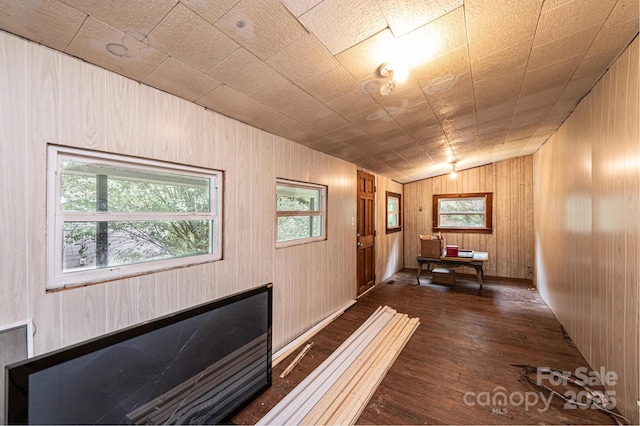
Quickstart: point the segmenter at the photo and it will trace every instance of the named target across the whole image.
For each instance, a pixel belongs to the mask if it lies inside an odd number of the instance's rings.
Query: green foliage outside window
[[[313,186],[306,187],[302,184],[297,184],[293,185],[282,183],[278,183],[276,190],[276,208],[278,213],[277,222],[277,242],[285,242],[323,236],[323,207],[321,203],[323,202],[323,189]]]
[[[115,266],[164,259],[211,253],[212,223],[208,220],[129,220],[107,222],[108,236],[108,266]],[[178,185],[162,182],[140,181],[107,177],[106,212],[206,212],[209,208],[209,187]],[[99,222],[69,222],[64,223],[64,264],[67,271],[79,268],[96,268],[97,235],[96,230]],[[66,212],[98,212],[98,203],[97,176],[68,173],[63,173],[61,177],[61,209]]]

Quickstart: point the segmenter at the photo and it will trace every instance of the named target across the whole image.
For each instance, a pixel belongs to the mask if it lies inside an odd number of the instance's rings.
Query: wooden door
[[[375,177],[364,172],[358,171],[357,178],[357,200],[358,204],[357,211],[357,295],[359,296],[374,286],[375,282],[375,246],[374,242],[375,236]]]

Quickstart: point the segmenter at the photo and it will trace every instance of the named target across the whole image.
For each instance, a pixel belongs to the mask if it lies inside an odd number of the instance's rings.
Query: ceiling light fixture
[[[378,70],[380,76],[388,78],[388,81],[380,87],[380,95],[386,96],[390,94],[395,88],[396,82],[401,83],[405,81],[408,77],[408,70],[404,68],[400,68],[394,69],[391,65],[387,63],[383,63]]]
[[[385,63],[380,66],[379,70],[379,74],[383,77],[388,77],[388,81],[380,87],[380,93],[382,96],[386,96],[390,94],[395,88],[394,74],[393,70],[388,66],[389,65]]]
[[[457,178],[456,163],[455,161],[451,163],[452,167],[452,170],[449,175],[451,179],[455,179]]]

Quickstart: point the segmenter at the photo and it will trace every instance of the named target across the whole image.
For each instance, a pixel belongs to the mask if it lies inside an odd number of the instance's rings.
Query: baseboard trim
[[[308,340],[324,328],[343,313],[354,304],[356,303],[356,300],[351,300],[342,307],[330,315],[320,322],[285,346],[274,353],[272,359],[272,368],[276,366]]]

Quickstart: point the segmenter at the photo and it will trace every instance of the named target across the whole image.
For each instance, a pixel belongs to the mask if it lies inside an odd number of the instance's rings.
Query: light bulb
[[[449,174],[449,175],[451,179],[456,179],[457,177],[457,172],[453,171]]]
[[[394,70],[393,78],[397,83],[402,83],[406,81],[408,77],[409,73],[408,74],[408,69],[403,67],[399,67],[395,69]]]

